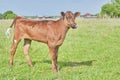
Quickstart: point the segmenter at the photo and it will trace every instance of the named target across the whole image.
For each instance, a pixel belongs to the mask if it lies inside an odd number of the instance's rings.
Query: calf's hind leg
[[[10,54],[10,66],[14,65],[13,64],[13,61],[16,50],[17,47],[20,41],[20,39],[15,37],[14,37],[11,49]]]
[[[27,60],[29,66],[33,67],[32,63],[29,56],[29,49],[31,44],[31,40],[28,39],[24,39],[24,43],[23,50]]]

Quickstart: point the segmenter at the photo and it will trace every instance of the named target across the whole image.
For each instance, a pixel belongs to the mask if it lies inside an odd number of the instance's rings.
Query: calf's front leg
[[[52,68],[54,72],[58,72],[59,71],[57,62],[58,54],[58,48],[60,47],[49,47],[51,60],[52,60]]]

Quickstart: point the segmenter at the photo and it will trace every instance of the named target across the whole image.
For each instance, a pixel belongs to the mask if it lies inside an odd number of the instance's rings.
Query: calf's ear
[[[64,18],[65,14],[64,12],[63,12],[61,12],[61,16],[63,16]]]
[[[80,12],[75,12],[74,15],[76,17],[80,16]]]

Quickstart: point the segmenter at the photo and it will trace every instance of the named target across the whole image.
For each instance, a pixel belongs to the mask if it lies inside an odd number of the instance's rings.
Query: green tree
[[[120,0],[111,0],[111,1],[116,3],[120,3]]]
[[[6,19],[12,19],[16,17],[16,15],[14,14],[7,14],[6,17]]]
[[[103,5],[101,9],[101,12],[100,13],[102,16],[107,15],[111,17],[120,17],[120,0],[111,0],[111,3]]]
[[[0,19],[2,19],[2,14],[0,12]]]
[[[120,0],[115,0],[115,4],[114,2],[115,7],[115,11],[117,16],[120,17]]]
[[[17,15],[11,11],[5,11],[7,12],[3,13],[3,18],[6,19],[12,19],[16,17]]]

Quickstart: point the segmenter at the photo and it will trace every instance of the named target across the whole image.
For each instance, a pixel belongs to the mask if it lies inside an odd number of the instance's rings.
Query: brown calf
[[[29,66],[33,66],[32,62],[31,61],[29,56],[29,52],[28,51],[31,44],[32,39],[33,40],[45,43],[47,44],[49,48],[50,54],[52,61],[52,67],[54,71],[54,72],[58,72],[58,67],[57,63],[58,51],[59,48],[62,44],[65,38],[66,34],[70,27],[74,29],[78,27],[77,26],[75,22],[75,18],[81,14],[78,12],[77,12],[73,14],[73,13],[69,11],[65,13],[63,12],[61,12],[62,18],[60,18],[60,19],[56,21],[48,20],[39,21],[31,20],[20,17],[16,17],[10,27],[11,29],[14,24],[14,35],[13,42],[10,53],[10,65],[13,65],[13,60],[14,56],[17,46],[21,39],[24,39],[24,45],[23,47],[24,53],[26,57],[27,61],[29,65]]]

